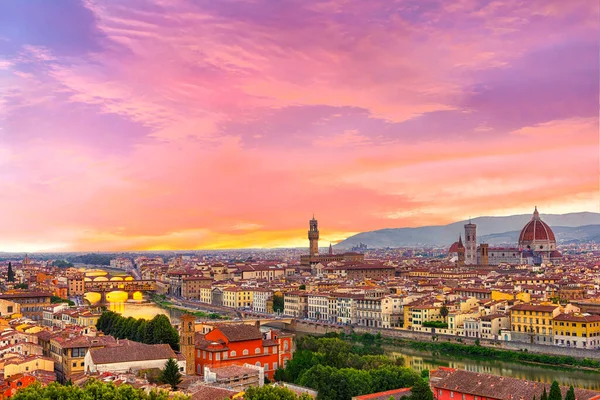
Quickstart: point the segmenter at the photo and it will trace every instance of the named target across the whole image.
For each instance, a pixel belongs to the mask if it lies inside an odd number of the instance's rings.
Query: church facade
[[[520,233],[517,246],[501,247],[490,247],[486,244],[476,245],[476,225],[470,222],[464,226],[465,230],[465,244],[462,243],[462,237],[450,247],[449,253],[457,257],[457,263],[463,265],[497,265],[501,264],[522,265],[538,265],[542,263],[557,262],[562,258],[562,254],[557,250],[556,239],[552,230],[540,217],[536,206],[531,220],[523,228]]]

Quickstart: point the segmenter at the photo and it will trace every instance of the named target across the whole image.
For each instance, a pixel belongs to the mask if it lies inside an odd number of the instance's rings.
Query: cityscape
[[[0,222],[0,399],[226,400],[600,400],[600,59],[600,2],[572,0],[210,0],[6,0],[0,5]]]

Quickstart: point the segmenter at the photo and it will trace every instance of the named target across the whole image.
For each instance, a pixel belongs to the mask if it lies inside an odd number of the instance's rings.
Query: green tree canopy
[[[433,393],[430,388],[429,384],[423,379],[419,379],[411,389],[411,395],[409,396],[409,400],[433,400],[434,398]]]
[[[179,335],[176,329],[172,326],[168,317],[164,315],[158,315],[149,321],[143,319],[125,318],[114,312],[110,311],[106,311],[99,318],[96,325],[97,329],[107,335],[111,335],[120,339],[127,339],[149,344],[169,344],[173,350],[179,350]]]
[[[546,388],[545,386],[542,394],[542,396],[541,394],[540,400],[548,400],[548,395],[546,389]]]
[[[281,295],[274,295],[273,298],[273,311],[276,312],[282,313],[284,310],[284,297]]]
[[[574,387],[571,385],[567,393],[566,392],[565,400],[576,400],[575,394]]]
[[[244,399],[249,400],[311,400],[311,397],[307,394],[303,394],[299,396],[289,389],[282,387],[270,385],[266,385],[262,387],[251,387],[246,390],[244,394]]]
[[[548,396],[548,400],[562,400],[562,396],[561,391],[559,385],[557,381],[553,381]]]
[[[99,381],[89,380],[84,387],[72,386],[64,386],[54,382],[45,387],[36,383],[18,391],[11,399],[16,400],[37,400],[41,399],[50,400],[77,400],[81,399],[90,400],[169,400],[169,393],[165,391],[154,391],[148,394],[144,390],[136,389],[129,385],[124,384],[117,387],[112,383],[104,383]],[[179,396],[178,399],[186,399],[189,397]]]
[[[181,379],[182,375],[179,371],[179,367],[175,359],[171,358],[165,363],[165,366],[161,373],[160,378],[160,382],[171,385],[172,389],[176,390],[179,384],[183,380]]]

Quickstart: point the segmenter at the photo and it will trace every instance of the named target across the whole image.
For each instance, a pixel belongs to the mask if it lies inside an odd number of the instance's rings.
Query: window
[[[260,348],[257,347],[255,350],[255,354],[260,354],[261,350],[260,352]]]
[[[249,353],[248,349],[244,349],[243,351],[243,355],[248,355]]]
[[[230,355],[231,357],[235,357],[236,355],[236,351],[232,350],[231,352],[230,350]]]
[[[454,398],[454,393],[452,390],[450,393],[450,398]]]

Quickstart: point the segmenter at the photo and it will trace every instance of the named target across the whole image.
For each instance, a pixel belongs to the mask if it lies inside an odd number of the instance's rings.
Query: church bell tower
[[[185,313],[180,319],[181,320],[180,341],[180,349],[186,360],[186,375],[194,375],[195,373],[195,317]]]
[[[318,244],[319,236],[318,223],[313,214],[313,218],[309,222],[309,229],[308,233],[309,245],[309,253],[310,257],[318,256],[319,252]]]

